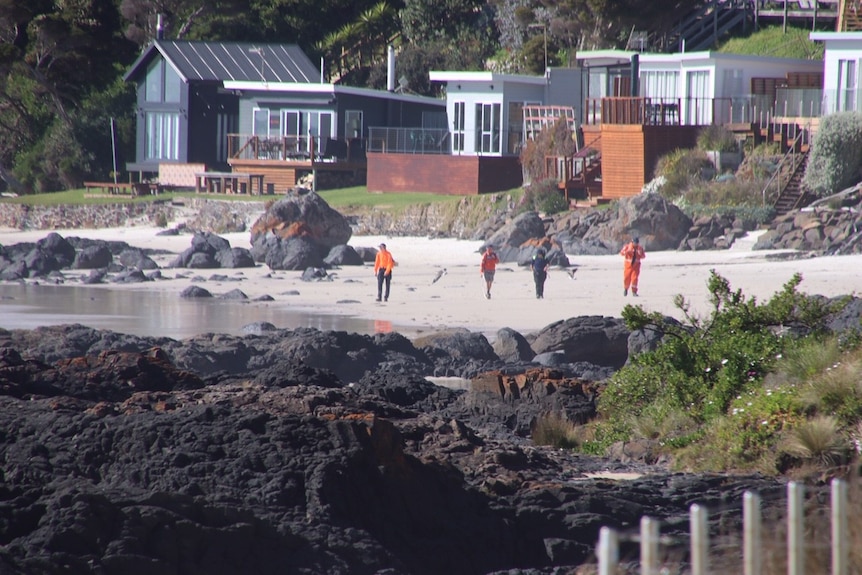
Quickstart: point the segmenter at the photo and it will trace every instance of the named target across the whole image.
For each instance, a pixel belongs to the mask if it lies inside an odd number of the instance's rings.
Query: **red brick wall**
[[[521,168],[517,157],[493,157],[405,154],[368,153],[367,158],[368,162],[367,185],[369,192],[426,192],[453,195],[472,195],[511,189],[522,185]]]

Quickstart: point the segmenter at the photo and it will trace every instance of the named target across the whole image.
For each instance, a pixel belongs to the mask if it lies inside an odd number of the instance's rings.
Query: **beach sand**
[[[458,326],[493,336],[499,328],[508,327],[525,334],[570,317],[594,315],[618,317],[626,304],[636,304],[681,319],[683,314],[673,304],[674,295],[682,294],[690,304],[690,313],[703,316],[710,312],[706,282],[712,269],[729,280],[731,288],[762,301],[771,297],[798,271],[803,277],[800,292],[834,296],[854,293],[860,286],[862,255],[848,256],[810,257],[787,251],[751,251],[757,234],[738,240],[730,250],[694,252],[647,252],[641,271],[640,298],[623,297],[621,256],[568,256],[576,272],[573,280],[566,269],[552,268],[546,283],[544,299],[536,300],[531,272],[512,263],[499,264],[490,299],[486,299],[479,269],[481,241],[408,237],[354,236],[348,243],[355,247],[375,247],[384,240],[398,264],[394,271],[389,302],[376,303],[376,282],[371,264],[329,270],[335,281],[301,282],[301,271],[272,271],[263,263],[254,268],[210,270],[162,269],[162,274],[172,280],[134,284],[103,284],[100,289],[123,290],[159,290],[179,293],[191,284],[193,275],[209,277],[215,273],[245,278],[240,282],[209,282],[198,284],[217,295],[239,288],[251,299],[270,294],[276,301],[265,304],[297,310],[358,317],[380,322],[380,331],[387,331],[386,325],[417,326],[419,332]],[[191,235],[158,236],[159,228],[129,226],[125,228],[56,230],[62,236],[124,241],[133,246],[171,252],[154,258],[163,267],[191,245]],[[49,231],[0,230],[0,245],[37,241],[48,235]],[[250,233],[222,234],[235,247],[250,248]],[[436,284],[431,282],[443,267],[448,271]],[[66,276],[86,275],[90,272],[63,271]],[[299,295],[279,295],[295,290]]]

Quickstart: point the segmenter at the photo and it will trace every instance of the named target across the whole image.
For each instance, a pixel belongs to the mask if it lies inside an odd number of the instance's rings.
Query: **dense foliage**
[[[862,166],[862,115],[858,112],[841,112],[824,117],[813,140],[808,164],[802,183],[820,197],[838,193],[843,188],[859,181],[859,173]]]
[[[766,376],[775,371],[784,356],[797,354],[804,345],[822,345],[827,317],[845,304],[808,296],[796,290],[802,279],[798,273],[772,298],[762,303],[731,289],[729,282],[713,271],[708,282],[712,311],[704,318],[690,315],[684,297],[677,296],[675,303],[686,319],[681,323],[657,313],[648,313],[640,306],[626,306],[621,314],[631,330],[644,330],[661,338],[661,343],[653,350],[633,356],[628,364],[611,378],[599,398],[598,408],[601,418],[588,449],[599,451],[612,442],[639,436],[662,439],[666,445],[680,447],[696,443],[708,432],[716,433],[728,415],[747,408],[761,419],[742,443],[767,441],[757,434],[767,434],[774,445],[778,430],[759,424],[789,409],[801,420],[801,402],[796,394],[790,397],[763,388]],[[747,406],[737,405],[744,397]]]
[[[158,21],[166,39],[297,43],[315,62],[323,57],[325,71],[334,82],[382,88],[386,80],[385,48],[392,43],[399,52],[399,77],[405,77],[407,92],[437,96],[441,87],[428,82],[429,69],[471,70],[490,69],[508,72],[542,72],[546,58],[549,65],[569,65],[576,50],[625,47],[633,31],[649,31],[649,48],[660,49],[679,18],[700,3],[680,0],[89,0],[66,2],[0,0],[0,192],[9,187],[24,193],[65,189],[87,179],[109,179],[116,159],[119,169],[132,158],[134,137],[134,90],[121,78],[143,47],[156,36]]]

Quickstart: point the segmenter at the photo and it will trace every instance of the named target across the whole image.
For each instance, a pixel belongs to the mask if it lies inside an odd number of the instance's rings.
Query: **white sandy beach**
[[[685,252],[648,252],[642,266],[639,298],[623,297],[621,257],[617,256],[568,256],[577,271],[573,280],[564,269],[551,269],[542,301],[535,298],[531,273],[513,263],[499,264],[491,300],[486,299],[479,267],[481,242],[407,237],[354,236],[349,243],[355,247],[374,247],[384,240],[398,263],[394,273],[389,303],[375,303],[376,283],[370,264],[334,269],[335,281],[301,282],[299,271],[272,271],[263,263],[254,268],[219,270],[162,269],[162,274],[173,280],[135,284],[105,284],[97,289],[124,290],[157,290],[179,293],[191,284],[193,276],[209,277],[215,273],[245,278],[239,282],[207,282],[198,284],[217,295],[239,288],[251,299],[270,294],[277,301],[250,305],[284,306],[294,310],[353,316],[379,322],[379,331],[388,331],[393,326],[416,326],[418,332],[449,327],[462,327],[491,335],[506,326],[525,334],[562,319],[584,315],[618,316],[625,305],[630,303],[680,318],[682,314],[672,306],[675,294],[683,294],[691,304],[691,311],[702,316],[709,312],[706,284],[711,268],[728,279],[733,289],[740,288],[747,295],[767,300],[798,271],[803,277],[801,292],[831,296],[855,293],[860,287],[862,256],[840,256],[791,259],[776,257],[789,252],[751,251],[755,237],[744,238],[727,251]],[[159,229],[145,226],[90,230],[57,230],[61,235],[125,241],[134,246],[178,253],[190,247],[191,235],[158,236]],[[41,240],[50,232],[0,230],[0,245]],[[250,247],[250,233],[223,234],[233,247]],[[168,255],[154,258],[164,268],[175,256]],[[448,271],[436,284],[431,282],[441,267]],[[63,271],[66,276],[89,273]],[[279,295],[298,290],[299,295]]]

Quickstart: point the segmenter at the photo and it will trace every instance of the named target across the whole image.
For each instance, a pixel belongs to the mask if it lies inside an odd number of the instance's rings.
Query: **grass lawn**
[[[68,191],[26,195],[15,198],[0,198],[0,206],[4,203],[23,204],[37,206],[103,204],[136,202],[168,201],[197,198],[230,201],[258,201],[263,202],[281,199],[281,195],[270,196],[223,194],[197,194],[193,192],[168,192],[161,194],[135,197],[128,195],[107,195],[87,193],[82,188]],[[368,193],[366,186],[357,186],[348,188],[320,191],[319,193],[332,208],[339,209],[383,209],[397,212],[408,206],[419,204],[446,203],[456,204],[464,197],[426,193]],[[521,189],[502,193],[509,194],[516,198],[520,196]]]

